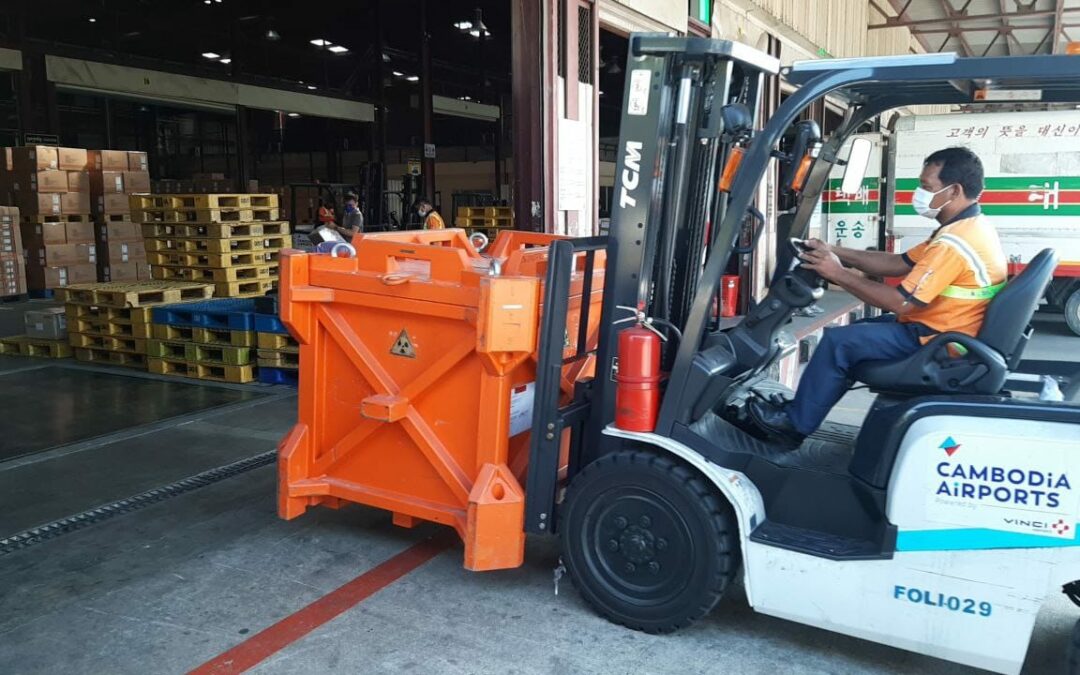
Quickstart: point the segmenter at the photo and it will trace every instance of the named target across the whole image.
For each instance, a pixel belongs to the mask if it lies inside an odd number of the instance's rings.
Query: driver
[[[815,431],[852,383],[849,374],[858,363],[871,360],[899,360],[911,355],[938,333],[953,331],[975,336],[981,326],[988,302],[1006,282],[1007,261],[995,229],[982,214],[977,200],[983,189],[983,168],[980,159],[966,147],[950,147],[927,156],[911,204],[919,215],[935,220],[940,224],[928,239],[902,254],[847,249],[816,240],[806,241],[807,251],[800,256],[803,266],[869,304],[891,313],[843,327],[827,328],[803,374],[794,398],[785,405],[754,399],[748,405],[752,422],[768,436],[795,443]],[[897,288],[869,279],[847,267],[878,277],[905,277]]]

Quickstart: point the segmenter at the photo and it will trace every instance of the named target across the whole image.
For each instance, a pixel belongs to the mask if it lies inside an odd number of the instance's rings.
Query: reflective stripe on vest
[[[964,300],[988,300],[993,298],[1001,289],[1005,287],[1007,282],[1001,282],[999,284],[977,288],[969,288],[951,285],[946,287],[940,294],[946,297]]]

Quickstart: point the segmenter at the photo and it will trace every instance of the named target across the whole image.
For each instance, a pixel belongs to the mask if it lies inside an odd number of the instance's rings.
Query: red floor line
[[[191,671],[191,675],[218,675],[226,673],[240,673],[256,665],[429,561],[449,546],[443,538],[419,542],[310,604]]]

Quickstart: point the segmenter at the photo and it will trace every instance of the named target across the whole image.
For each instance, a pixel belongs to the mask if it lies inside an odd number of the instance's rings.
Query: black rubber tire
[[[560,515],[560,534],[564,563],[577,590],[597,613],[615,623],[649,633],[667,633],[686,626],[709,613],[725,593],[737,572],[739,560],[738,528],[734,512],[724,498],[695,471],[670,457],[646,450],[624,450],[604,456],[583,469],[570,484]]]
[[[1080,675],[1080,620],[1078,620],[1072,631],[1066,652],[1066,660],[1065,675]]]
[[[1064,315],[1067,326],[1077,335],[1080,335],[1080,287],[1071,293],[1064,304]]]

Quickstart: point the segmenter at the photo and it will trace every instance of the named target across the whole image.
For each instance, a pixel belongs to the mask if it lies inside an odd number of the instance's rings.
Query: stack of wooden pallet
[[[298,383],[299,365],[299,344],[289,333],[285,326],[277,316],[260,314],[255,316],[255,329],[257,334],[259,381],[268,384],[285,384],[294,385]]]
[[[69,358],[72,354],[72,349],[67,340],[58,340],[22,335],[0,338],[0,355],[17,355],[34,357],[57,358]]]
[[[147,341],[151,336],[150,323],[152,310],[155,306],[210,298],[213,292],[212,285],[198,283],[149,281],[145,282],[113,282],[71,285],[59,290],[66,305],[66,315],[69,341],[74,348],[74,355],[78,360],[145,368],[147,363]]]
[[[151,332],[153,337],[148,344],[150,372],[237,383],[252,382],[255,378],[256,345],[254,301],[249,299],[220,299],[197,303],[189,303],[155,308],[151,316]]]
[[[455,226],[469,230],[469,234],[479,231],[484,233],[489,239],[494,240],[500,229],[514,228],[514,217],[512,207],[504,207],[488,206],[486,207],[459,207],[455,219]]]
[[[274,194],[195,194],[191,195],[138,195],[132,197],[132,218],[142,224],[148,259],[154,279],[196,281],[214,284],[216,297],[246,297],[263,295],[277,286],[280,251],[292,245],[289,224],[279,220],[278,196]]]

